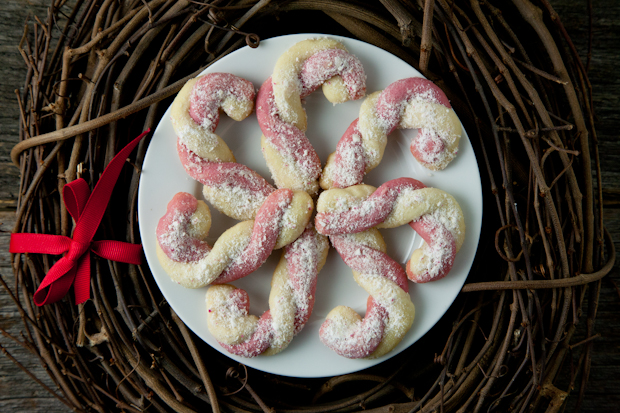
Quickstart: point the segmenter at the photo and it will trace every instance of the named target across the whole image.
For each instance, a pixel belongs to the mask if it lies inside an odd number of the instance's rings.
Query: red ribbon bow
[[[72,284],[74,286],[75,304],[81,304],[90,298],[90,251],[106,259],[134,264],[142,264],[142,245],[110,240],[92,241],[105,211],[115,185],[126,159],[141,139],[149,133],[150,128],[132,141],[114,157],[102,174],[92,193],[86,181],[80,178],[63,186],[63,197],[66,208],[75,221],[75,226],[72,238],[60,235],[21,233],[11,234],[9,252],[14,253],[28,253],[65,254],[47,273],[33,297],[34,302],[39,306],[56,302],[65,296]]]

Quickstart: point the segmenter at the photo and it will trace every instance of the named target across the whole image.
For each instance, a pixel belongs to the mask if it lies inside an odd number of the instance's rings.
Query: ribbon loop
[[[32,298],[37,306],[53,303],[63,298],[72,286],[74,287],[75,303],[81,304],[90,298],[90,251],[104,258],[136,265],[142,263],[142,245],[117,241],[92,241],[103,216],[115,185],[126,159],[141,139],[149,133],[148,129],[122,149],[107,166],[91,194],[89,186],[85,180],[80,178],[63,186],[63,200],[68,211],[76,222],[72,238],[58,235],[16,233],[11,235],[9,252],[14,253],[27,253],[66,254],[51,267]]]
[[[68,211],[75,221],[78,221],[83,212],[91,193],[88,183],[83,178],[79,178],[63,186],[62,192],[63,196],[63,200]]]

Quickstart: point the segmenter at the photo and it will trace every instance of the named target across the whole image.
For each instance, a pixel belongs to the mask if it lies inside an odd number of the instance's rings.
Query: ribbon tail
[[[150,133],[150,128],[128,144],[121,150],[117,154],[109,163],[103,172],[86,203],[74,230],[73,240],[83,243],[87,243],[91,242],[95,234],[107,207],[115,185],[128,156],[143,137]]]
[[[73,283],[74,288],[75,304],[80,304],[86,302],[90,297],[90,254],[87,252],[80,258],[77,264],[76,274]]]

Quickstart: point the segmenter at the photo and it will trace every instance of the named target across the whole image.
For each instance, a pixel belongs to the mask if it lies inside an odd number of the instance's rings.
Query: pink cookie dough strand
[[[234,162],[211,162],[200,157],[187,148],[179,139],[177,145],[178,155],[185,170],[191,177],[204,185],[218,189],[227,189],[232,188],[245,191],[262,203],[275,189],[263,177],[253,170],[245,165]]]
[[[447,228],[435,220],[428,216],[424,216],[417,220],[408,223],[423,239],[428,245],[430,251],[429,254],[435,264],[433,268],[417,273],[412,270],[412,264],[411,260],[407,262],[406,268],[409,279],[418,283],[423,283],[441,279],[447,275],[453,266],[457,251],[455,238]]]
[[[345,188],[362,182],[366,172],[366,164],[361,134],[358,127],[359,122],[359,118],[352,122],[338,143],[335,154],[333,178],[333,187],[338,188]]]

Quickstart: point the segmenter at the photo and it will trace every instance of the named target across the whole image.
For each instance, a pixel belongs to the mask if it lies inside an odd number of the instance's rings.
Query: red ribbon
[[[47,273],[33,297],[34,302],[39,306],[56,302],[65,296],[72,284],[74,286],[75,304],[81,304],[90,298],[90,251],[106,259],[138,265],[142,263],[142,245],[110,240],[92,241],[101,221],[116,183],[126,159],[141,139],[149,133],[149,128],[120,151],[112,160],[102,174],[92,193],[86,181],[80,178],[63,186],[63,197],[66,208],[75,221],[75,226],[72,238],[60,235],[21,233],[11,234],[9,252],[14,253],[66,254],[57,261]]]

